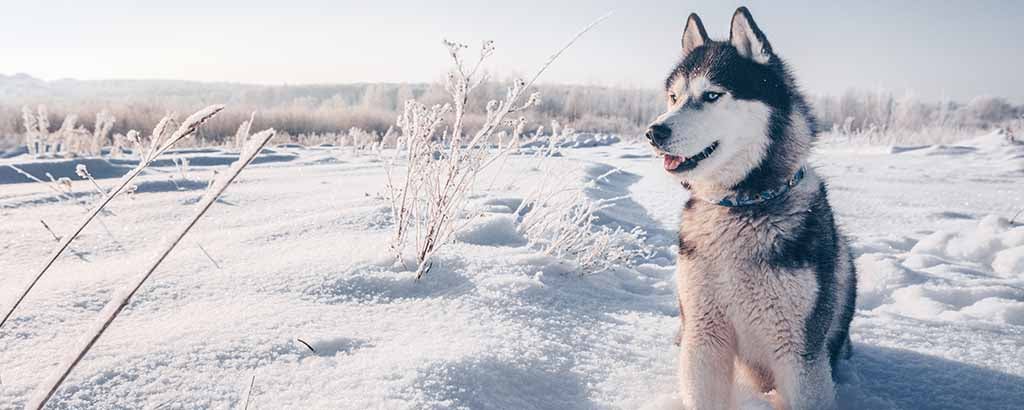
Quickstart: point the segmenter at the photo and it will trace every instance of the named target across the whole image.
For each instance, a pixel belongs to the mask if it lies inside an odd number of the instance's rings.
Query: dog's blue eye
[[[705,102],[713,102],[717,100],[722,94],[723,93],[713,92],[705,92],[702,96],[702,100]]]

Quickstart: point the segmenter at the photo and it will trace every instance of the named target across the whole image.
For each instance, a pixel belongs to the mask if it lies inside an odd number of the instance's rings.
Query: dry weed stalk
[[[170,126],[175,121],[170,117],[166,117],[157,124],[153,131],[149,148],[145,150],[141,149],[141,141],[136,142],[140,157],[140,163],[132,170],[121,178],[114,189],[109,190],[104,197],[82,220],[71,233],[64,236],[59,245],[46,262],[20,294],[12,306],[8,309],[0,323],[1,329],[17,308],[46,272],[73,241],[98,214],[121,192],[157,157],[169,149],[177,142],[194,134],[200,126],[223,109],[223,105],[212,105],[195,113],[184,121],[177,130],[172,132]]]
[[[16,172],[35,182],[43,185],[56,193],[59,200],[65,200],[79,205],[84,207],[84,205],[80,202],[75,201],[69,194],[68,189],[65,189],[61,184],[53,182],[54,181],[48,182],[44,181],[36,177],[16,166],[12,164],[7,164],[8,167],[13,169]],[[53,176],[48,174],[51,178]]]
[[[238,161],[232,164],[231,168],[220,176],[213,184],[211,190],[207,192],[199,203],[193,216],[176,231],[171,234],[148,267],[133,280],[115,294],[101,312],[92,331],[86,334],[81,347],[60,364],[54,375],[40,386],[35,397],[26,405],[26,409],[41,409],[52,396],[74,368],[91,348],[146,281],[176,246],[242,171],[247,166],[274,135],[274,130],[266,130],[253,135],[243,148]]]
[[[248,120],[241,123],[234,136],[234,147],[241,150],[244,146],[250,135],[251,128],[254,121],[255,116],[256,112],[254,111]]]
[[[487,103],[484,123],[473,135],[465,135],[463,122],[470,93],[486,79],[479,71],[482,64],[494,51],[493,42],[484,42],[477,61],[469,69],[459,53],[468,46],[450,41],[444,41],[454,65],[447,78],[446,88],[453,103],[428,107],[413,100],[408,101],[396,124],[401,130],[394,156],[384,160],[387,182],[386,189],[391,202],[394,230],[391,246],[399,261],[411,234],[416,258],[416,279],[420,278],[430,270],[433,256],[439,248],[450,241],[458,227],[456,220],[466,212],[466,199],[481,171],[516,149],[526,123],[524,117],[508,120],[508,116],[524,110],[539,102],[539,94],[533,93],[522,101],[534,83],[558,57],[584,34],[605,19],[607,15],[596,20],[578,33],[548,59],[529,80],[516,80],[507,90],[503,100],[492,100]],[[404,179],[399,186],[395,181],[395,168],[400,160],[406,163]],[[454,118],[452,125],[437,136],[437,130],[450,112]],[[504,137],[497,130],[508,127],[512,132]]]
[[[26,106],[22,108],[22,113],[23,125],[25,129],[25,144],[27,145],[28,153],[33,156],[39,156],[45,148],[45,144],[49,137],[49,125],[48,114],[44,105],[40,105],[37,112],[32,110]]]

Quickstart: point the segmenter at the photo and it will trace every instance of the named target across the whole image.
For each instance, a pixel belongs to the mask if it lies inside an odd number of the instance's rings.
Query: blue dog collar
[[[802,166],[786,183],[780,186],[753,194],[745,193],[729,195],[717,201],[704,200],[707,202],[721,206],[728,207],[743,207],[761,204],[766,202],[771,201],[784,195],[801,182],[805,174],[805,170]]]

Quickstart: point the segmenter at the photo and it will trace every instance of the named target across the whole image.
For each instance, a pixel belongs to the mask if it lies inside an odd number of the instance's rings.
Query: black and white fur
[[[835,226],[824,181],[805,163],[816,129],[807,103],[796,87],[793,78],[747,10],[741,6],[732,17],[729,41],[710,41],[698,15],[690,14],[682,39],[683,58],[665,81],[668,110],[658,117],[646,134],[659,153],[665,156],[665,169],[691,191],[692,196],[684,206],[680,230],[677,275],[682,322],[679,372],[682,396],[689,409],[733,409],[733,383],[740,382],[769,393],[775,407],[795,410],[835,408],[833,372],[838,360],[850,355],[849,326],[855,309],[856,277],[849,246]],[[764,203],[741,207],[726,207],[715,204],[723,196],[759,192],[785,184],[802,167],[806,167],[805,179],[784,195]]]

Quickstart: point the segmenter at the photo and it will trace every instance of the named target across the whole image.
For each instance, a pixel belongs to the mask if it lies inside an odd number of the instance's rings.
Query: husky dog
[[[849,247],[835,226],[824,181],[804,163],[816,131],[808,104],[795,86],[793,78],[747,10],[743,6],[733,14],[728,42],[710,40],[698,15],[690,14],[682,38],[682,59],[664,82],[668,109],[653,122],[645,135],[663,159],[665,169],[692,193],[682,212],[677,265],[678,296],[683,320],[681,330],[680,381],[683,400],[691,409],[735,409],[732,394],[734,380],[770,394],[774,407],[794,410],[835,408],[833,372],[838,360],[850,356],[849,327],[855,307],[856,277]]]

